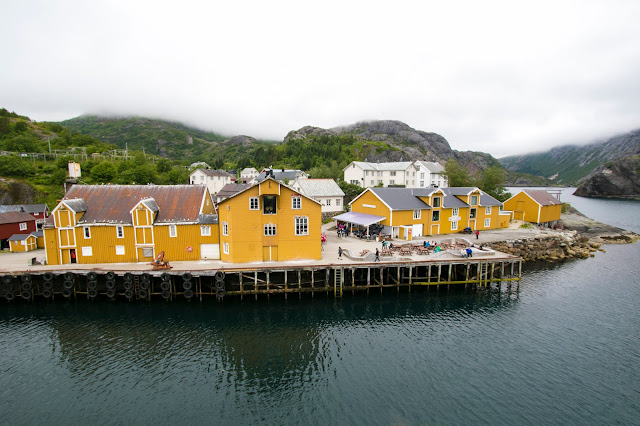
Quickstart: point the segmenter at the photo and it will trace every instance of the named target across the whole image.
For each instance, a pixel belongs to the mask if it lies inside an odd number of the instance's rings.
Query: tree
[[[11,131],[10,120],[6,117],[0,117],[0,135],[5,134],[9,134]]]
[[[504,188],[505,174],[504,169],[496,166],[491,166],[484,170],[477,184],[478,187],[486,193],[492,196],[500,201],[504,201],[512,195]]]
[[[108,183],[112,182],[117,175],[117,170],[114,164],[110,162],[106,161],[100,163],[96,165],[90,169],[90,174],[92,178],[95,182],[104,183]]]
[[[361,193],[364,189],[358,185],[349,183],[341,179],[338,183],[339,186],[347,196],[355,196]]]
[[[172,167],[171,163],[168,159],[164,158],[161,158],[156,164],[156,170],[160,173],[166,173],[170,171]]]
[[[448,160],[445,166],[445,171],[444,173],[447,178],[450,187],[462,187],[473,186],[474,182],[467,169],[459,164],[454,158]]]

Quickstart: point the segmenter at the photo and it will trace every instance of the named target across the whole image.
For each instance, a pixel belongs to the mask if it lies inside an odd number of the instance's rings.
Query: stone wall
[[[570,258],[586,258],[594,255],[596,251],[601,250],[599,243],[591,242],[587,238],[583,237],[578,234],[563,234],[558,236],[548,237],[539,237],[528,239],[520,239],[497,242],[488,244],[492,249],[522,257],[524,261],[550,261],[552,262]]]

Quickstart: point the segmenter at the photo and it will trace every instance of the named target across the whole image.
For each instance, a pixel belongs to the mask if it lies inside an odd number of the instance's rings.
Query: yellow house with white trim
[[[221,260],[228,262],[285,261],[299,259],[321,259],[321,204],[272,178],[272,176],[218,203],[221,252]]]
[[[513,211],[514,219],[533,223],[544,224],[552,226],[560,219],[562,210],[562,202],[546,191],[542,190],[533,190],[527,189],[519,192],[504,202],[505,209]]]
[[[32,233],[30,234],[15,234],[11,236],[8,240],[10,245],[10,252],[26,252],[38,249],[37,248],[37,237]]]
[[[218,222],[213,202],[205,185],[74,185],[59,204],[54,208],[44,227],[45,250],[48,264],[144,262],[152,262],[160,252],[165,252],[165,259],[172,261],[210,259],[220,259],[219,250]]]
[[[382,232],[396,238],[411,240],[414,237],[455,233],[469,227],[475,230],[495,229],[502,225],[498,219],[499,215],[500,202],[477,188],[367,188],[350,203],[351,211],[385,217],[379,223],[384,227]]]

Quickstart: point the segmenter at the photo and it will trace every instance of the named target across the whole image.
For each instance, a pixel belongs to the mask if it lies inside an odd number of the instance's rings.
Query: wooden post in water
[[[284,273],[284,277],[285,295],[285,301],[288,297],[288,288],[287,271],[285,268]]]
[[[254,287],[255,299],[257,302],[258,296],[258,273],[257,271],[258,270],[254,271]]]
[[[242,273],[238,273],[239,282],[240,294],[241,302],[243,299],[244,292],[243,285],[243,275]]]

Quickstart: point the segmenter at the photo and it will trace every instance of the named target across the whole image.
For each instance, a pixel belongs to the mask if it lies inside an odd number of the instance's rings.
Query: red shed
[[[13,212],[0,213],[0,239],[2,250],[9,247],[8,239],[15,234],[29,234],[36,231],[36,219],[31,214],[19,211]]]

